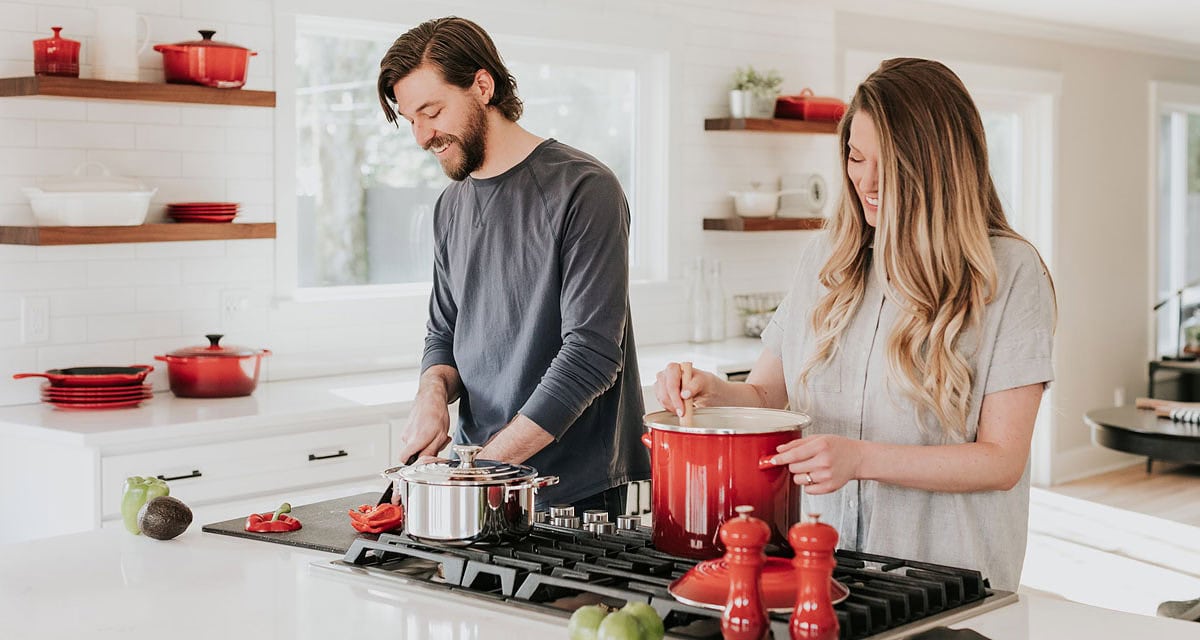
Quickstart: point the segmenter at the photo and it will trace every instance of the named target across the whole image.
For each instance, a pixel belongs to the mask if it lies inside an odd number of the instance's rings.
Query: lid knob
[[[482,447],[475,445],[454,445],[452,448],[453,452],[460,458],[460,468],[473,468],[474,462]]]
[[[198,31],[204,40],[211,40],[214,34],[215,34],[215,30],[200,30]]]
[[[220,349],[219,341],[223,338],[223,334],[206,334],[206,338],[209,340],[210,344],[209,349]]]

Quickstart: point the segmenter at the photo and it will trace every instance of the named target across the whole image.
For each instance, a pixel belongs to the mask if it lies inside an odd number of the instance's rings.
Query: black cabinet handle
[[[194,478],[198,478],[202,476],[202,474],[197,468],[190,473],[191,474],[171,477],[167,477],[161,474],[156,476],[159,479],[165,481],[171,481]]]
[[[345,450],[341,450],[339,449],[337,453],[328,455],[319,456],[310,453],[308,456],[309,461],[321,460],[334,458],[345,457],[349,455]]]

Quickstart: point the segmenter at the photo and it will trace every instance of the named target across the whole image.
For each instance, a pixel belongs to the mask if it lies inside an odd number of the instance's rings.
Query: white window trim
[[[639,214],[636,246],[630,246],[630,253],[639,256],[640,270],[630,275],[632,284],[664,282],[667,276],[667,255],[655,249],[655,240],[666,236],[669,194],[666,182],[668,150],[668,53],[615,44],[571,43],[555,54],[558,62],[636,69],[638,79],[639,119],[634,125],[639,148],[635,153],[634,184],[656,186],[635,189],[635,200],[630,202],[631,210]],[[313,302],[362,298],[413,299],[423,314],[430,290],[430,283],[336,287],[299,287],[298,280],[297,211],[295,193],[295,106],[292,100],[278,101],[275,120],[276,201],[276,297],[301,302]],[[302,1],[290,9],[295,13],[276,12],[275,51],[294,51],[297,32],[307,24],[319,25],[323,32],[340,32],[360,38],[366,32],[398,37],[397,24],[416,24],[428,18],[428,13],[415,14],[411,9],[391,11],[384,21],[379,16],[347,19],[319,17],[328,7]],[[296,78],[293,59],[289,56],[275,56],[276,91],[289,95],[295,92]],[[513,57],[511,52],[545,47],[547,39],[517,36],[495,36],[498,49]],[[363,20],[374,20],[374,25],[363,27]],[[396,135],[407,135],[402,129]]]
[[[1162,168],[1159,162],[1161,131],[1160,118],[1167,112],[1185,112],[1200,115],[1200,86],[1158,81],[1151,81],[1149,85],[1149,130],[1147,190],[1149,194],[1147,222],[1148,226],[1148,255],[1150,260],[1147,289],[1149,297],[1145,308],[1150,309],[1159,301],[1158,266],[1158,214],[1159,206],[1158,177]],[[1156,329],[1147,333],[1147,359],[1154,359],[1158,352],[1158,331],[1160,310],[1151,312],[1150,325]],[[1183,275],[1177,274],[1172,280],[1170,289],[1174,290],[1183,284]],[[1183,245],[1184,237],[1180,236],[1175,240],[1179,243],[1172,251],[1184,251],[1188,248]]]

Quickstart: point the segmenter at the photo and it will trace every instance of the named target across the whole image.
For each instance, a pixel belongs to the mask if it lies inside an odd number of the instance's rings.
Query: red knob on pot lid
[[[210,344],[206,346],[193,346],[179,349],[166,354],[171,357],[187,358],[202,357],[243,357],[256,356],[266,351],[262,349],[256,349],[239,346],[223,346],[218,343],[223,338],[223,334],[206,334]]]
[[[202,47],[225,48],[244,50],[249,48],[234,44],[211,40],[216,30],[198,30],[203,39],[185,42],[175,43],[171,46],[190,47]]]
[[[836,547],[838,536],[836,529],[829,525],[819,521],[819,514],[811,513],[806,516],[807,521],[795,524],[789,530],[788,537],[790,544],[798,554],[804,551],[810,551],[832,553]]]

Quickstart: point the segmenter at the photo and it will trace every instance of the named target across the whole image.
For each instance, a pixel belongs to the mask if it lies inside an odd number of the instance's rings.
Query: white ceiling
[[[1200,44],[1200,0],[926,0],[933,3],[972,10],[983,11],[1028,19],[1126,34],[1193,45]]]

